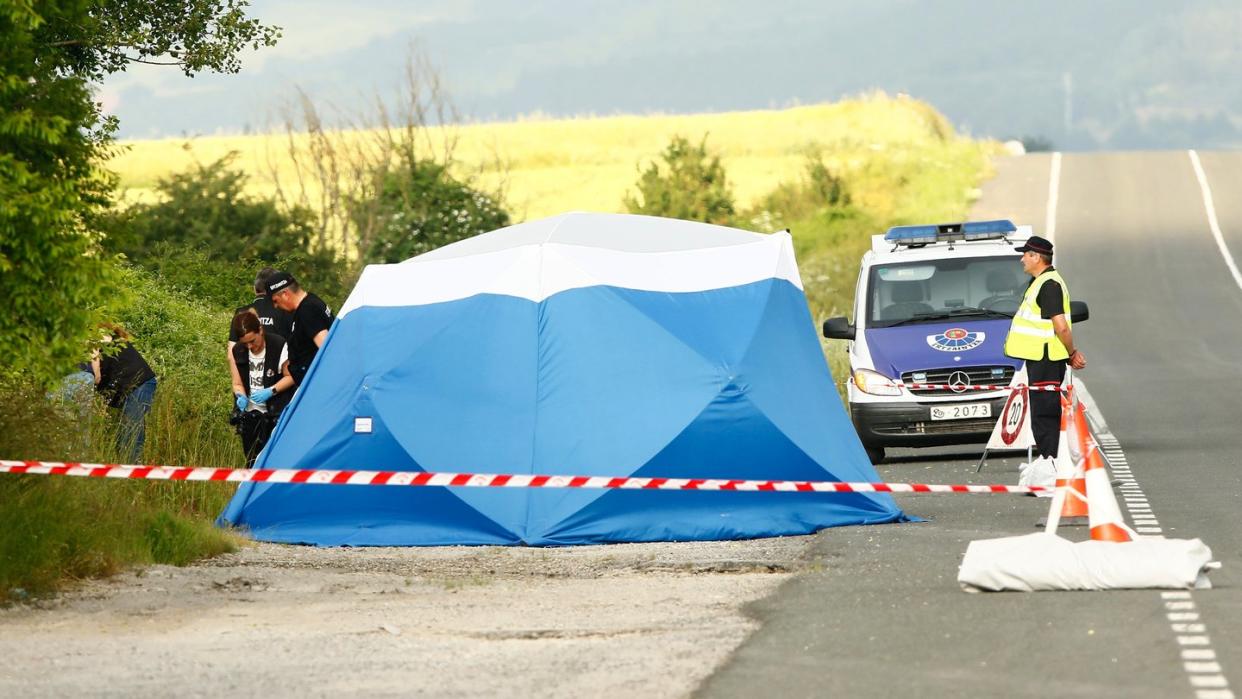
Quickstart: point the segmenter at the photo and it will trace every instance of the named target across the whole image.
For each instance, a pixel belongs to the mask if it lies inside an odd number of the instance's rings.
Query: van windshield
[[[869,281],[867,327],[879,328],[938,321],[957,317],[1012,318],[1031,279],[1023,272],[1019,255],[991,257],[960,258],[878,265],[871,269]]]

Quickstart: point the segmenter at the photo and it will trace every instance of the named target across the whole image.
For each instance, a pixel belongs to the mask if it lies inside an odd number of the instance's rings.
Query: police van
[[[847,340],[851,374],[847,392],[852,421],[873,463],[884,459],[885,447],[911,447],[986,442],[1008,395],[1004,390],[972,390],[973,385],[1008,385],[1023,362],[1003,354],[1005,336],[1030,280],[1015,249],[1032,234],[1029,226],[1017,227],[1008,220],[948,224],[893,227],[885,234],[872,236],[872,248],[863,255],[856,290],[853,325],[844,317],[831,318],[823,324],[824,337]],[[1071,302],[1071,323],[1085,321],[1088,313],[1085,303]],[[935,384],[939,387],[919,387],[914,384]]]

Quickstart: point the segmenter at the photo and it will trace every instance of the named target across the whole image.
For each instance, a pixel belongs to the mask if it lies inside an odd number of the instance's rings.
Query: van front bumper
[[[1006,397],[983,400],[926,403],[910,402],[878,403],[855,403],[850,406],[851,417],[861,441],[871,447],[930,446],[987,442],[1006,402]],[[981,403],[991,403],[991,416],[987,418],[971,418],[955,420],[931,420],[931,409],[963,403]]]

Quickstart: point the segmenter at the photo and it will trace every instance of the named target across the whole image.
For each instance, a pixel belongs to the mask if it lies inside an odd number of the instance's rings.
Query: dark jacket
[[[280,369],[279,360],[286,341],[282,336],[270,332],[265,334],[265,342],[266,348],[263,384],[264,388],[274,386],[283,376]],[[239,343],[233,347],[233,357],[242,379],[242,385],[248,397],[250,392],[249,377],[249,349],[244,345]],[[286,390],[275,394],[266,404],[268,409],[267,414],[273,417],[277,416],[291,400],[293,394],[293,390]]]
[[[112,354],[105,352],[100,359],[100,382],[95,389],[106,398],[110,407],[120,408],[128,395],[138,386],[155,377],[154,372],[142,356],[131,344],[118,342],[120,349]]]

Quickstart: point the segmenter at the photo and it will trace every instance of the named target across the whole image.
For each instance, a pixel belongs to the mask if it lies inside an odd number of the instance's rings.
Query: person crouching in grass
[[[145,421],[153,401],[157,386],[156,376],[148,363],[133,345],[131,336],[121,325],[113,323],[102,323],[102,346],[111,346],[103,351],[97,349],[93,354],[90,364],[96,391],[106,397],[109,407],[118,410],[119,425],[117,433],[117,445],[120,461],[135,465],[141,459],[145,442]]]
[[[234,423],[242,442],[248,468],[252,467],[269,438],[281,411],[290,401],[295,385],[288,371],[288,351],[285,338],[275,333],[267,333],[252,308],[237,312],[232,321],[232,331],[239,338],[233,349],[233,358],[239,370],[239,382],[233,385],[236,411]]]

